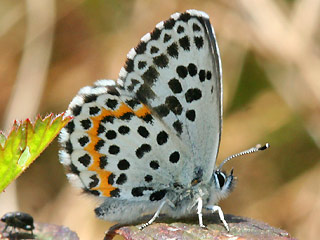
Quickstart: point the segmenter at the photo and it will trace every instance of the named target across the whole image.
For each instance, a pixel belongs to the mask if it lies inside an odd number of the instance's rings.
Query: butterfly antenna
[[[222,170],[221,169],[225,163],[226,163],[230,160],[237,157],[244,155],[250,154],[255,152],[262,151],[270,147],[270,145],[271,144],[267,143],[266,144],[262,146],[259,144],[254,147],[251,148],[236,154],[234,154],[228,157],[219,165],[218,170]]]

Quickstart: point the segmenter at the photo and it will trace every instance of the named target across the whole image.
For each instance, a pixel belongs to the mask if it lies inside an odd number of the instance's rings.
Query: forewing
[[[166,21],[160,22],[152,32],[145,35],[137,47],[129,52],[125,67],[120,70],[119,83],[123,81],[124,89],[135,96],[151,109],[152,113],[158,116],[167,126],[192,152],[190,158],[183,161],[192,161],[195,165],[193,170],[203,175],[202,179],[206,180],[210,178],[214,167],[220,140],[222,116],[222,95],[221,66],[219,52],[213,29],[206,13],[194,10],[190,10],[182,14],[178,13],[174,14]],[[190,172],[189,176],[193,177],[194,173]]]

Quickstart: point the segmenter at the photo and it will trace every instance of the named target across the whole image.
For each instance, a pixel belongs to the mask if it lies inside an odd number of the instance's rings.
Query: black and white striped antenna
[[[259,144],[254,147],[251,148],[236,154],[234,154],[230,156],[223,160],[223,161],[216,170],[220,171],[224,164],[228,162],[230,160],[237,157],[249,154],[260,151],[262,151],[270,147],[270,145],[271,144],[267,143],[266,144],[262,146]]]

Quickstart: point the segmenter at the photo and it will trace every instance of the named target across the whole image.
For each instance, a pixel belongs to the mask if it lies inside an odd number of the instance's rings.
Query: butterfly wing
[[[181,182],[181,176],[174,174],[173,168],[181,165],[180,160],[190,156],[190,151],[184,146],[176,135],[170,133],[165,124],[153,115],[148,107],[135,98],[128,96],[126,91],[112,80],[99,80],[91,87],[83,87],[70,104],[67,114],[74,117],[60,133],[60,142],[63,148],[60,152],[60,159],[70,172],[69,176],[79,184],[84,190],[97,196],[108,197],[113,197],[121,199],[152,200],[160,200],[159,198],[164,196],[164,192],[159,190],[170,188],[172,181]]]
[[[172,15],[169,20],[159,23],[151,34],[144,36],[138,46],[129,52],[125,67],[121,70],[117,83],[111,80],[99,80],[91,87],[82,88],[70,104],[67,114],[75,117],[60,134],[60,142],[63,148],[60,153],[60,160],[71,172],[70,177],[78,182],[84,190],[98,196],[126,199],[159,201],[165,196],[167,189],[187,187],[194,178],[209,179],[213,169],[220,139],[221,121],[221,74],[219,54],[212,28],[205,13],[192,10],[185,13]]]
[[[173,14],[169,20],[159,23],[153,31],[144,36],[138,46],[129,52],[125,67],[120,71],[119,82],[123,81],[125,90],[131,93],[150,108],[152,112],[160,118],[168,127],[191,151],[190,158],[183,161],[192,161],[196,170],[200,173],[202,172],[204,181],[210,179],[214,167],[220,140],[222,120],[222,78],[220,56],[213,29],[206,13],[194,10],[190,10],[181,14]],[[187,175],[193,177],[193,172]]]

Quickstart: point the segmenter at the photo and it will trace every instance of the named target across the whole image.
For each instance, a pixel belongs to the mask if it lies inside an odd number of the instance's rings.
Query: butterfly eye
[[[224,186],[226,178],[225,174],[219,171],[217,171],[216,173],[216,177],[217,176],[220,188],[222,188]]]

